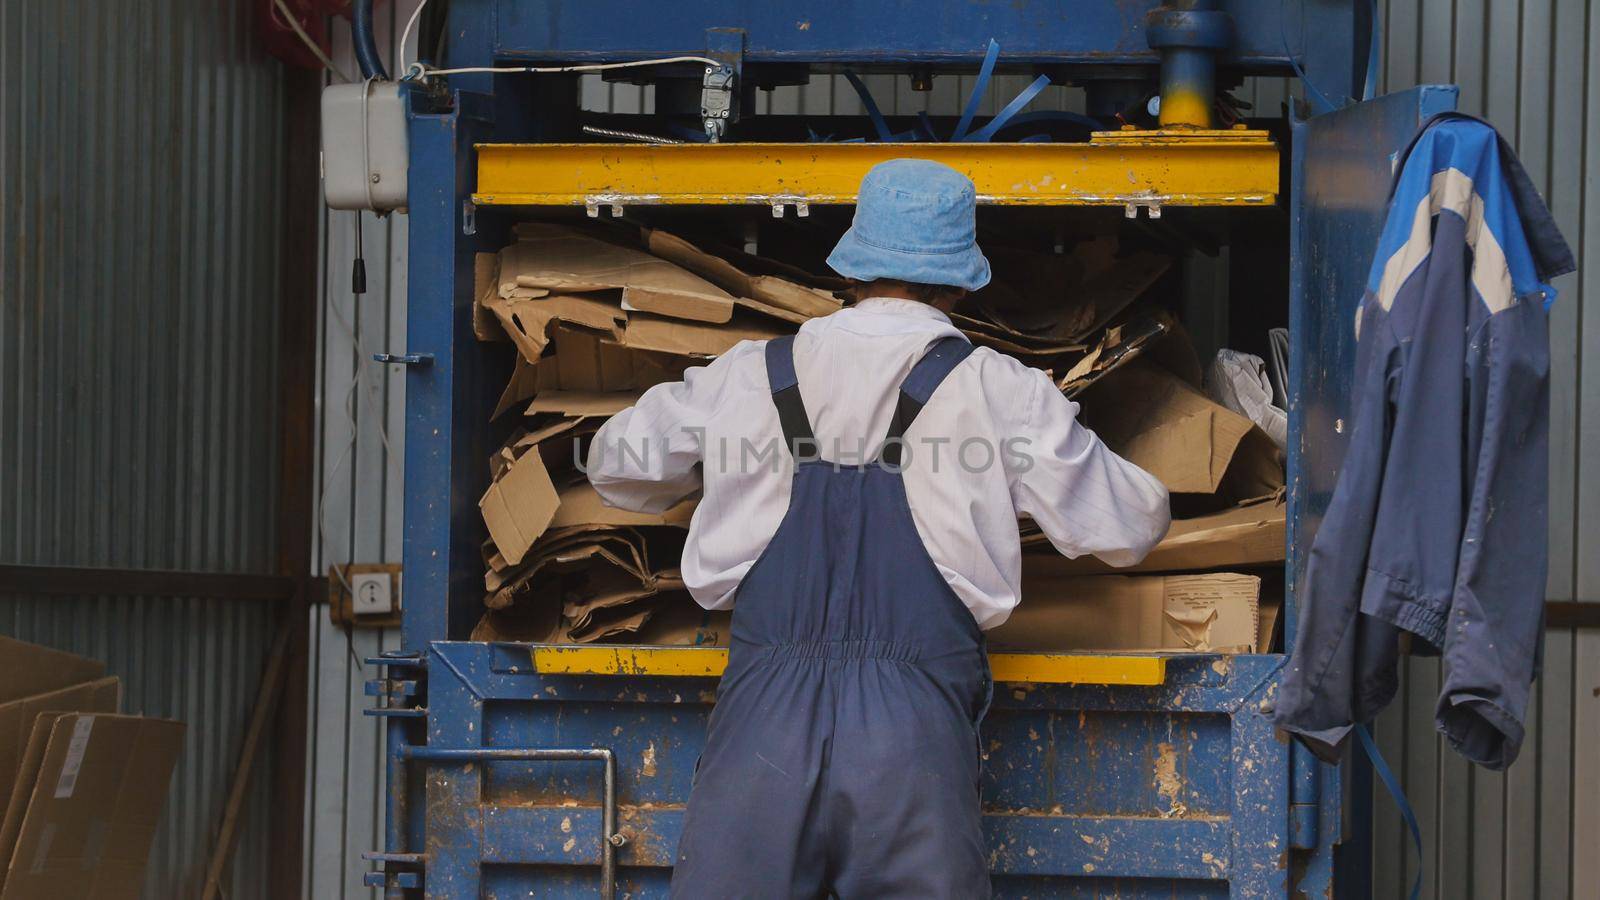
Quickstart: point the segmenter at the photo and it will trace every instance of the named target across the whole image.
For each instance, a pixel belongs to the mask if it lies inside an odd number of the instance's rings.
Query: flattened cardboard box
[[[622,288],[622,307],[679,318],[712,323],[727,322],[733,311],[733,297],[712,283],[678,265],[640,250],[603,241],[561,226],[522,222],[516,229],[518,241],[500,252],[501,296],[517,286],[568,292],[585,292]]]
[[[69,711],[112,713],[117,710],[120,699],[120,680],[111,676],[42,693],[0,704],[0,797],[9,796],[36,719],[41,713]]]
[[[131,716],[66,714],[54,721],[10,861],[0,900],[57,900],[68,897],[90,900],[138,900],[151,846],[181,747],[185,726],[180,722]]]
[[[0,704],[98,679],[104,675],[105,667],[102,662],[70,653],[6,637],[0,635]]]
[[[1059,556],[1033,555],[1024,558],[1021,601],[1007,622],[987,633],[990,647],[1025,650],[1160,650],[1206,652],[1254,652],[1259,640],[1259,577],[1227,573],[1199,575],[1147,576],[1062,576]]]

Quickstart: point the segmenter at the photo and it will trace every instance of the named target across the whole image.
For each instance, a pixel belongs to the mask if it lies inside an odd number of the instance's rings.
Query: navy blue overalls
[[[865,465],[843,466],[816,458],[816,442],[799,394],[790,338],[772,339],[765,350],[768,377],[786,441],[796,460],[790,505],[770,544],[742,580],[734,607],[729,658],[690,799],[671,887],[675,898],[986,898],[989,884],[979,805],[979,726],[992,690],[981,630],[932,562],[914,526],[899,466],[904,432],[944,378],[973,348],[952,336],[938,341],[907,375],[880,460]]]

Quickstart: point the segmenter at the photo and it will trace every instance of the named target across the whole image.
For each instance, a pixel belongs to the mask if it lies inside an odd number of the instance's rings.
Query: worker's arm
[[[1078,405],[1067,399],[1042,371],[1029,370],[1028,400],[1023,404],[1024,420],[1018,427],[1019,443],[1009,455],[1008,472],[1013,501],[1018,513],[1031,517],[1059,552],[1070,557],[1092,554],[1113,567],[1137,564],[1165,535],[1171,522],[1167,489],[1157,478],[1114,453],[1093,432],[1077,421]]]
[[[607,505],[645,513],[659,513],[672,507],[700,490],[704,430],[732,387],[730,383],[740,361],[755,352],[759,356],[762,344],[745,341],[708,365],[689,369],[681,381],[656,385],[645,392],[635,405],[611,417],[594,437],[587,458],[587,475]]]

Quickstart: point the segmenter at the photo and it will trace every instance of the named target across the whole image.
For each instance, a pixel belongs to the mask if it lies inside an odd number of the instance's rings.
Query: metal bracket
[[[395,354],[381,353],[373,353],[373,359],[380,363],[397,364],[411,366],[431,366],[434,360],[434,355],[429,353]]]
[[[711,28],[706,31],[707,56],[720,61],[720,65],[706,67],[703,74],[701,100],[701,116],[704,130],[710,143],[719,143],[726,135],[728,126],[739,119],[738,94],[745,44],[746,31],[736,28]]]
[[[725,64],[717,67],[707,67],[704,71],[701,99],[701,115],[704,129],[710,142],[719,143],[726,133],[727,126],[733,117],[735,76],[732,66]]]

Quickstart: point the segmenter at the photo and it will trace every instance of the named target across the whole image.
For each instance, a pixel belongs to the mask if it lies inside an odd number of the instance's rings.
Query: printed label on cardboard
[[[81,716],[76,721],[54,794],[55,799],[70,798],[74,792],[78,776],[89,742],[94,722],[94,716]]]

